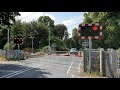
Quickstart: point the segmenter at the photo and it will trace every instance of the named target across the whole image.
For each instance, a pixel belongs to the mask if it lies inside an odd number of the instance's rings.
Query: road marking
[[[73,62],[72,62],[68,69],[67,74],[69,74],[70,69],[72,66]]]
[[[75,78],[76,75],[72,75],[71,79],[72,78]]]
[[[72,75],[72,79],[74,76],[75,75]]]
[[[17,75],[28,71],[35,68],[36,67],[29,67],[18,71],[14,71],[13,73],[8,74],[1,77],[0,78],[9,78]],[[74,61],[73,61],[70,66],[67,73],[69,73],[70,70]],[[48,61],[45,63],[48,63],[48,62],[51,63],[51,62],[55,60],[50,60],[50,62],[49,62],[49,59],[47,59]],[[40,65],[36,65],[38,66],[34,65],[37,67],[42,66]],[[30,60],[30,61],[35,62],[35,61]],[[44,63],[41,64],[44,65],[45,61]],[[38,59],[37,61],[39,61]],[[74,58],[74,60],[75,60],[75,59]],[[28,61],[29,61],[29,60],[28,59]],[[53,64],[54,63],[52,63],[52,64]]]
[[[78,68],[78,72],[81,72],[80,67],[81,69],[81,64],[82,60],[79,64]]]
[[[17,75],[28,71],[34,69],[36,67],[32,68],[34,67],[31,67],[27,68],[17,71],[14,72],[3,76],[1,77],[0,78],[9,78]],[[40,64],[39,66],[35,66],[37,67],[41,66]],[[43,65],[43,64],[42,63],[42,65]]]
[[[29,69],[19,72],[15,74],[11,75],[5,78],[9,78],[17,75],[28,71],[33,69],[35,68],[29,68]]]
[[[29,68],[26,68],[21,70],[8,74],[1,77],[0,78],[4,78],[14,74],[18,73],[27,69]]]
[[[69,72],[72,66],[74,61],[76,60],[74,58],[74,60],[71,64],[68,69],[67,74],[69,74]]]

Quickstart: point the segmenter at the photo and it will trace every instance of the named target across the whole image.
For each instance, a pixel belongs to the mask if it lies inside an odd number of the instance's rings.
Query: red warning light
[[[95,31],[99,28],[98,27],[94,25],[93,28],[94,32]]]

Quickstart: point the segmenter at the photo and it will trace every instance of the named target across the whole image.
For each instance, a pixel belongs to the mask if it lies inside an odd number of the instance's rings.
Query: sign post
[[[94,23],[86,24],[85,23],[79,24],[78,29],[78,35],[79,39],[88,40],[89,40],[89,57],[88,62],[89,60],[88,64],[89,63],[88,65],[90,74],[91,72],[91,54],[92,44],[92,40],[97,39],[101,40],[103,35],[102,24],[101,22],[97,23],[92,24]],[[86,46],[86,43],[85,42],[81,44],[85,45],[83,46]]]
[[[20,48],[20,45],[18,43],[18,60],[20,60],[20,50],[19,52]]]
[[[89,73],[91,73],[91,42],[92,42],[91,38],[89,38]]]

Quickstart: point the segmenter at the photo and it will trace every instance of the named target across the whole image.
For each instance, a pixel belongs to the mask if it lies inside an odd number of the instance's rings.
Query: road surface
[[[0,78],[72,78],[73,76],[78,74],[78,68],[80,65],[82,61],[82,58],[81,57],[77,57],[73,55],[69,56],[65,56],[63,55],[59,56],[53,55],[47,55],[40,57],[30,58],[26,60],[22,60],[20,61],[16,64],[0,64]]]

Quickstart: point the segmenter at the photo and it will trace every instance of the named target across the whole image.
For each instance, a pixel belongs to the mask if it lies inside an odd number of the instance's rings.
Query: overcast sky
[[[68,31],[70,35],[69,37],[73,36],[72,35],[72,29],[76,27],[77,29],[78,27],[78,26],[83,20],[83,16],[84,12],[20,12],[21,16],[17,17],[17,19],[21,19],[23,21],[29,22],[33,20],[37,20],[40,16],[46,15],[44,16],[51,16],[49,17],[55,21],[55,25],[58,24],[63,23],[68,29]]]

